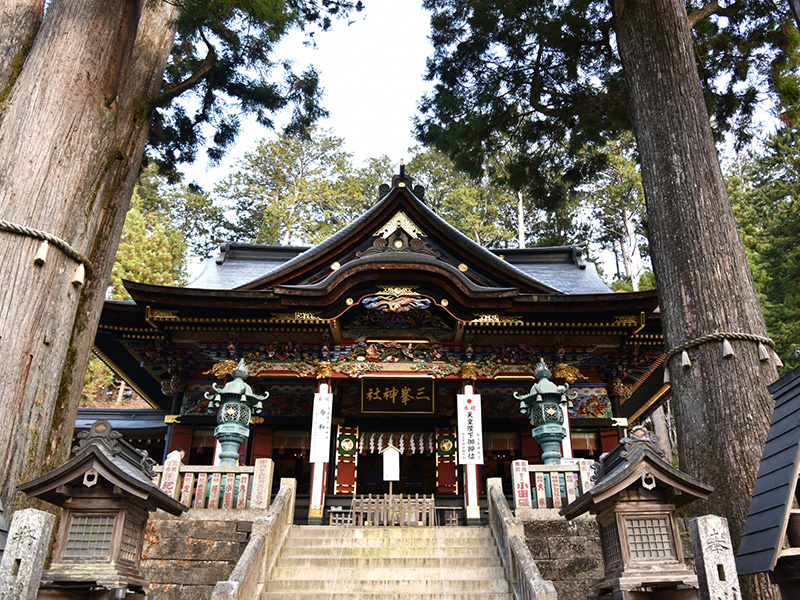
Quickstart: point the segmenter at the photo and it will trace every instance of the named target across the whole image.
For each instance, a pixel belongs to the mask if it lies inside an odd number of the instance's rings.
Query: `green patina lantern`
[[[559,464],[561,459],[561,442],[566,436],[566,431],[563,425],[563,406],[568,402],[567,390],[570,386],[566,384],[559,386],[548,379],[553,375],[541,358],[534,375],[538,380],[531,388],[530,393],[521,395],[514,393],[514,397],[520,401],[520,413],[527,414],[533,427],[532,434],[542,447],[544,464]]]
[[[220,466],[236,466],[239,457],[238,450],[241,445],[249,436],[249,425],[253,412],[257,415],[263,411],[263,401],[267,399],[270,394],[257,395],[245,381],[250,372],[242,358],[231,374],[233,379],[220,389],[216,384],[211,385],[216,393],[208,392],[204,395],[217,410],[217,419],[218,425],[215,429],[214,435],[221,445],[220,460]]]

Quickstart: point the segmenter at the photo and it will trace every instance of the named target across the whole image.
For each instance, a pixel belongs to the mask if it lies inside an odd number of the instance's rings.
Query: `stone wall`
[[[526,541],[543,578],[551,580],[556,588],[559,600],[585,600],[592,592],[592,587],[596,581],[603,578],[604,567],[598,526],[594,517],[585,515],[570,522],[559,516],[556,510],[548,509],[544,511],[536,511],[538,518],[524,520],[524,528]],[[690,568],[694,568],[693,553],[688,531],[688,521],[679,517],[678,521],[684,558]]]
[[[193,520],[155,517],[148,520],[143,549],[142,572],[150,583],[148,599],[157,600],[209,600],[215,583],[227,579],[244,549],[250,536],[251,522],[229,521]]]
[[[568,522],[555,511],[546,511],[554,513],[550,517],[524,521],[524,526],[526,541],[543,578],[552,581],[556,589],[559,600],[583,600],[592,592],[592,584],[603,576],[603,561],[598,527],[593,517],[582,517]]]

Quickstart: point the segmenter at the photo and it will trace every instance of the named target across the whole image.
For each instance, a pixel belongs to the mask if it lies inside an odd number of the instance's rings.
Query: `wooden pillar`
[[[323,518],[325,498],[327,463],[312,463],[311,475],[310,498],[308,522],[309,525],[321,525]]]
[[[478,473],[479,466],[475,464],[463,465],[464,473],[464,498],[466,513],[467,525],[480,525],[480,506],[479,502],[480,488],[480,483]]]
[[[168,426],[168,442],[165,448],[162,463],[170,452],[174,450],[179,446],[184,447],[186,454],[186,461],[188,465],[193,441],[193,433],[194,429],[192,425],[183,425],[176,423],[170,423]]]

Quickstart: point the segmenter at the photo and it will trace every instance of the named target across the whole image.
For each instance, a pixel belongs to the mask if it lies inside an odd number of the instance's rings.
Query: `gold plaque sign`
[[[362,413],[385,414],[433,414],[435,409],[434,392],[434,380],[430,378],[388,376],[390,377],[362,377],[362,392],[361,405]]]

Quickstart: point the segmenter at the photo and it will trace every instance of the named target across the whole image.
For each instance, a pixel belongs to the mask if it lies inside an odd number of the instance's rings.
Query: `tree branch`
[[[741,5],[740,1],[735,2],[726,7],[720,7],[718,0],[712,0],[709,3],[688,15],[688,24],[691,31],[699,22],[710,16],[715,14],[721,16],[731,16],[737,12]]]
[[[201,36],[206,43],[208,48],[208,53],[198,67],[189,77],[174,85],[166,87],[164,91],[149,102],[149,109],[162,108],[168,106],[174,98],[186,91],[198,85],[207,77],[217,60],[217,54],[213,46],[207,42],[201,32]]]

